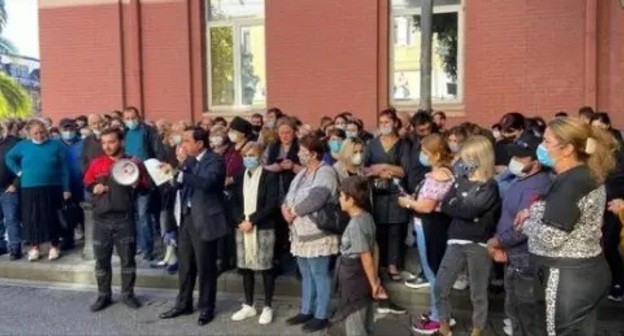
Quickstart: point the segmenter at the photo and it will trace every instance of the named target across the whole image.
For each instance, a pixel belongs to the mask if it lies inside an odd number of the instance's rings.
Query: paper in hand
[[[171,171],[167,172],[160,168],[163,163],[156,159],[147,159],[144,163],[146,170],[156,186],[159,186],[173,179],[173,174]]]

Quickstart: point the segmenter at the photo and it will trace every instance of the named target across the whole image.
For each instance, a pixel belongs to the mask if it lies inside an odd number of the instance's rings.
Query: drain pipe
[[[586,0],[585,36],[585,90],[584,104],[597,109],[597,80],[598,82],[597,73],[598,62],[597,55],[598,51],[597,38],[597,27],[598,5],[598,0]]]

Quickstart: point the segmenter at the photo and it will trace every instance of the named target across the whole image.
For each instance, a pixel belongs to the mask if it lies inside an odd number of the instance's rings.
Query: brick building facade
[[[43,114],[56,118],[117,109],[130,104],[140,107],[148,118],[197,119],[206,110],[220,116],[247,113],[254,108],[211,108],[209,96],[210,88],[208,76],[210,52],[206,40],[209,3],[205,0],[39,0]],[[459,22],[458,80],[460,88],[456,99],[435,105],[462,120],[492,123],[501,113],[516,110],[532,115],[550,116],[560,110],[575,111],[580,105],[590,105],[612,113],[616,125],[624,125],[624,6],[619,0],[457,0]],[[392,55],[393,3],[404,0],[265,0],[263,7],[264,42],[263,68],[267,107],[277,106],[315,124],[322,115],[331,115],[347,110],[358,113],[369,126],[373,125],[377,111],[394,104],[390,88]],[[408,104],[400,109],[416,109]]]

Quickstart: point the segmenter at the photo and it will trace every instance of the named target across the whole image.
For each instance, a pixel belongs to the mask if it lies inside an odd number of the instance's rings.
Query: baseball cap
[[[519,138],[509,145],[508,151],[511,156],[520,157],[530,157],[537,160],[536,152],[538,147],[542,142],[542,138],[536,136],[533,132],[529,131],[524,131]]]

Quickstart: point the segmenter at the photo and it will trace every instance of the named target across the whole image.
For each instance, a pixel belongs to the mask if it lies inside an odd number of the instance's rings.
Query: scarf
[[[245,220],[249,220],[249,216],[256,212],[257,208],[259,184],[263,169],[260,166],[250,173],[247,169],[244,174],[243,190],[244,200],[244,212]],[[245,263],[248,265],[255,262],[258,247],[257,236],[257,229],[255,224],[251,232],[243,233],[243,243],[245,254]]]

